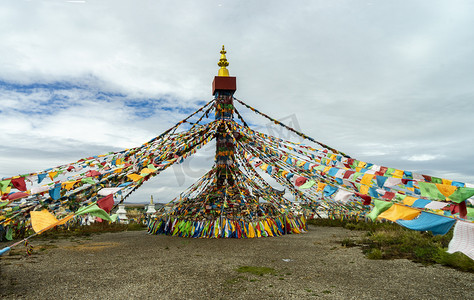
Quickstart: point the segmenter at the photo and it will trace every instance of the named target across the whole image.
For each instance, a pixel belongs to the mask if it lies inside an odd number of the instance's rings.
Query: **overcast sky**
[[[70,0],[3,0],[0,7],[0,178],[37,171],[90,156],[140,145],[162,132],[211,99],[211,83],[217,72],[220,46],[225,43],[231,76],[237,76],[236,97],[250,105],[355,158],[377,164],[474,184],[474,1],[327,1],[244,1]],[[160,201],[169,201],[206,171],[212,164],[213,148],[210,144],[199,156],[156,177],[134,194],[132,201],[147,201],[151,194]],[[265,132],[288,138],[286,133],[278,130],[237,105],[238,110]]]

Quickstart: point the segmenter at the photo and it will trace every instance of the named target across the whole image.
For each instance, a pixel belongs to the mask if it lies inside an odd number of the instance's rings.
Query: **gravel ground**
[[[99,234],[88,238],[56,240],[32,240],[36,252],[30,257],[25,257],[23,246],[0,259],[0,298],[5,299],[25,298],[30,299],[131,299],[135,298],[170,299],[331,299],[474,299],[474,274],[454,270],[437,265],[425,267],[404,259],[384,261],[366,259],[358,247],[350,248],[342,247],[339,241],[346,237],[354,237],[364,233],[350,231],[340,228],[309,226],[309,233],[272,238],[248,239],[196,239],[149,235],[142,231]],[[235,271],[241,266],[265,267],[274,268],[275,274],[254,275]]]

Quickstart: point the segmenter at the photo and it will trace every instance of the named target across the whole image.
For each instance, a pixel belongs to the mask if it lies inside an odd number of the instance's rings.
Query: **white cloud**
[[[441,157],[440,155],[439,155],[422,154],[418,155],[413,155],[405,158],[406,160],[413,161],[429,161],[437,159]]]
[[[396,1],[377,2],[365,5],[348,1],[301,1],[295,3],[284,1],[186,1],[170,2],[146,1],[86,1],[82,4],[52,0],[48,1],[9,1],[0,3],[0,82],[17,86],[37,84],[56,87],[54,92],[41,86],[23,91],[11,87],[0,88],[0,177],[25,172],[24,161],[36,168],[47,168],[58,158],[58,164],[82,157],[138,145],[157,135],[187,115],[176,110],[171,113],[163,107],[195,108],[198,101],[209,101],[212,78],[217,73],[220,45],[227,45],[230,74],[237,77],[237,97],[278,120],[294,115],[302,131],[318,140],[358,158],[381,165],[427,172],[431,175],[451,174],[461,181],[474,181],[469,164],[473,159],[472,113],[474,109],[474,72],[474,20],[470,14],[473,4],[469,1],[458,1],[454,3],[414,1],[403,3]],[[265,132],[268,122],[238,105],[239,111],[249,121]],[[131,104],[143,103],[146,99],[153,99],[145,107]],[[68,83],[66,87],[57,87],[55,83]],[[173,191],[177,194],[182,186],[174,186]],[[103,93],[105,100],[97,100]]]

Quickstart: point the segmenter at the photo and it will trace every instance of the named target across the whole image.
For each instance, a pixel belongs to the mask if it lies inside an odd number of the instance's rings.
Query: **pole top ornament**
[[[225,55],[226,53],[224,45],[222,45],[222,50],[220,51],[221,55],[218,63],[217,63],[220,68],[218,72],[218,76],[223,76],[227,77],[229,76],[229,72],[227,68],[226,68],[229,64]]]

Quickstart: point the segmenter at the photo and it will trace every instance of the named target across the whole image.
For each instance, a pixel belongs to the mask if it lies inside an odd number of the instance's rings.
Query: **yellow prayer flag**
[[[147,175],[154,172],[155,170],[148,168],[144,168],[143,170],[142,168],[140,175],[143,176]]]
[[[264,220],[263,222],[264,228],[267,233],[270,237],[273,237],[273,234],[267,221],[268,220]]]
[[[458,187],[450,185],[442,184],[436,184],[436,186],[441,193],[442,194],[447,198],[452,195],[457,188]]]
[[[403,204],[407,205],[412,206],[415,201],[419,199],[418,198],[410,196],[406,196],[403,200]]]
[[[135,182],[136,182],[143,178],[143,176],[133,173],[132,174],[128,174],[127,177],[134,181]]]
[[[62,183],[62,187],[69,191],[70,190],[72,189],[74,185],[77,181],[67,181]]]
[[[255,236],[255,231],[253,227],[252,223],[249,223],[249,224],[248,228],[249,226],[248,237],[250,238],[254,238]]]
[[[318,182],[318,186],[316,192],[317,192],[321,191],[325,188],[326,184],[321,182]]]
[[[367,165],[367,163],[362,161],[359,161],[358,166],[358,167],[363,168]]]
[[[392,177],[397,178],[403,178],[404,171],[403,170],[399,170],[397,169],[392,173]]]
[[[369,187],[366,185],[361,185],[359,190],[360,192],[361,193],[365,195],[367,195],[369,190]]]
[[[58,174],[58,172],[49,172],[48,174],[51,180],[54,180],[55,176],[56,178]]]
[[[51,213],[46,210],[41,210],[43,211],[31,211],[30,213],[31,219],[31,223],[33,230],[37,233],[42,230],[47,228],[52,225],[56,224],[58,221]]]
[[[379,215],[378,218],[381,218],[389,220],[393,222],[395,222],[400,219],[407,220],[411,220],[418,216],[421,212],[419,210],[401,205],[397,204],[393,204],[390,208]]]
[[[360,183],[365,185],[370,186],[372,185],[372,180],[375,176],[375,174],[364,174],[364,175],[361,180]]]
[[[452,180],[446,179],[442,179],[442,184],[447,185],[452,185]]]
[[[323,173],[327,173],[332,167],[328,166],[323,169]]]

